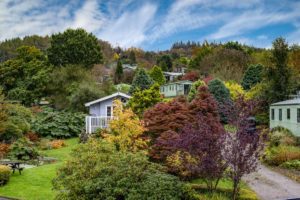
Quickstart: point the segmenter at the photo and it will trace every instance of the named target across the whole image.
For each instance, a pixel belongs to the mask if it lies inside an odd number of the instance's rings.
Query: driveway
[[[296,198],[300,198],[300,184],[284,176],[273,171],[262,165],[260,165],[258,171],[249,175],[248,175],[243,179],[257,194],[262,200],[280,200]]]

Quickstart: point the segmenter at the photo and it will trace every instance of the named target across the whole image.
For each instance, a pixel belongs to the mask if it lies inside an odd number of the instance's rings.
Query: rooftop
[[[190,84],[194,83],[188,80],[180,80],[182,81],[170,82],[163,85],[162,86],[166,85],[175,84]]]
[[[129,99],[130,98],[132,97],[128,95],[121,92],[117,92],[111,95],[107,96],[106,96],[102,98],[86,103],[85,106],[88,107],[91,105],[95,104],[99,102],[101,102],[105,100],[119,96],[121,96]]]
[[[271,106],[275,106],[286,105],[300,105],[300,98],[294,98],[296,99],[292,99],[279,102],[271,104]]]

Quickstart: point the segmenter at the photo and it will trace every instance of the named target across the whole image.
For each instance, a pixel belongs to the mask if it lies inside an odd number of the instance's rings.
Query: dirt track
[[[248,176],[244,178],[244,181],[248,183],[248,184],[257,194],[262,200],[281,200],[286,199],[299,198],[300,200],[300,184],[286,177],[271,170],[264,166],[260,165],[258,171],[249,175]]]

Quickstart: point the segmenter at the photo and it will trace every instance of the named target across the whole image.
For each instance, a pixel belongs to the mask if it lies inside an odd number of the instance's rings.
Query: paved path
[[[258,171],[249,175],[244,178],[244,181],[248,183],[248,184],[257,194],[262,200],[282,200],[296,198],[300,198],[300,184],[282,175],[271,170],[264,166],[260,165]]]

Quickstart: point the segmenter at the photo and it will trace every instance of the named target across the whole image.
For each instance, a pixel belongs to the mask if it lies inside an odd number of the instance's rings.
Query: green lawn
[[[191,182],[193,188],[197,190],[199,194],[199,198],[201,199],[205,199],[224,200],[231,200],[232,183],[231,181],[227,179],[223,179],[219,182],[217,190],[212,194],[209,193],[206,188],[207,188],[205,183],[200,179],[198,179]],[[242,182],[241,184],[240,195],[239,199],[242,200],[258,200],[258,198],[255,192],[250,189],[246,184]]]
[[[78,144],[78,139],[76,138],[66,140],[67,147],[61,148],[62,149],[57,149],[42,151],[42,154],[47,156],[54,157],[59,159],[59,161],[53,164],[49,164],[29,169],[25,169],[22,173],[22,176],[17,173],[13,174],[8,184],[3,187],[0,187],[0,196],[13,197],[20,199],[33,200],[46,200],[53,199],[56,193],[52,189],[52,179],[56,176],[56,172],[57,168],[61,166],[65,160],[69,159],[69,154],[74,147]]]

